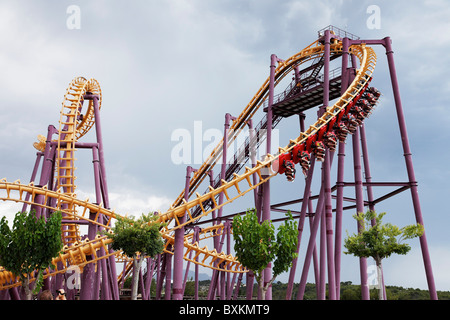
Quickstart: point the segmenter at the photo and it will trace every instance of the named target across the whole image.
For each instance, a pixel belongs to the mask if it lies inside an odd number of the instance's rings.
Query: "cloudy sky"
[[[186,164],[175,163],[172,151],[177,146],[176,132],[188,132],[190,140],[200,139],[201,150],[211,142],[211,136],[223,129],[224,116],[226,112],[238,116],[268,76],[271,53],[285,60],[317,39],[317,30],[333,25],[366,39],[391,37],[422,207],[437,289],[450,291],[450,237],[447,230],[450,220],[444,200],[448,197],[450,189],[447,184],[450,173],[447,165],[450,155],[448,145],[450,116],[445,109],[445,98],[450,92],[448,76],[450,40],[446,32],[450,29],[450,6],[446,0],[432,0],[417,2],[395,1],[212,0],[141,0],[56,1],[0,0],[0,114],[0,179],[28,181],[35,161],[35,150],[32,145],[38,134],[46,134],[48,124],[58,127],[59,113],[66,87],[74,77],[96,78],[101,84],[103,98],[101,117],[111,206],[121,213],[138,214],[155,210],[166,210],[184,188]],[[379,58],[372,83],[384,93],[379,107],[366,122],[373,181],[407,181],[384,47],[374,47]],[[427,288],[418,241],[411,241],[412,251],[408,256],[392,257],[384,263],[386,283],[401,286]],[[380,204],[377,210],[389,212],[385,220],[401,226],[415,222],[409,191]],[[94,196],[91,152],[80,150],[77,156],[77,181],[79,197]],[[273,183],[272,203],[291,200],[302,196],[303,178],[289,184],[279,176]],[[299,134],[298,119],[288,118],[278,126],[279,143],[284,146]],[[344,256],[341,280],[358,283],[356,259]],[[252,203],[244,200],[226,208],[224,214],[247,209]],[[349,210],[345,217],[344,231],[355,232],[355,224]],[[17,207],[10,203],[0,203],[0,215],[10,215]],[[373,12],[366,10],[373,5],[380,9],[378,24],[373,27]],[[348,178],[352,177],[351,156],[347,155]],[[82,141],[93,141],[96,135],[91,131]],[[191,166],[200,166],[192,150]],[[263,112],[258,112],[255,120],[259,121]],[[382,189],[377,194],[393,191]],[[310,116],[308,126],[315,120]]]

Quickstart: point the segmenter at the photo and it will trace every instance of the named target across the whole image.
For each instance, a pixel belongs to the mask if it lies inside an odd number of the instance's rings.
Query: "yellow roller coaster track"
[[[80,114],[84,103],[83,98],[86,93],[91,93],[99,96],[99,108],[101,108],[101,91],[99,83],[94,79],[88,80],[82,77],[76,77],[69,85],[65,94],[60,115],[59,128],[58,132],[55,183],[57,189],[62,188],[64,193],[75,196],[75,191],[76,187],[75,182],[76,177],[75,174],[75,143],[88,132],[95,122],[95,118],[93,105],[93,101],[89,101],[85,114]],[[63,225],[63,244],[70,245],[79,241],[79,230],[77,225],[68,223]],[[75,209],[70,202],[61,204],[61,208],[64,218],[68,220],[77,218],[74,214]],[[40,151],[44,151],[45,147],[45,137],[38,135],[39,142],[34,144],[34,147]]]
[[[196,193],[196,198],[188,201],[181,198],[174,203],[168,211],[159,215],[160,222],[169,222],[174,219],[176,223],[173,229],[186,225],[231,202],[241,196],[254,189],[274,176],[278,172],[272,172],[270,168],[272,163],[283,153],[291,151],[297,145],[306,142],[307,138],[317,133],[321,127],[326,126],[331,119],[339,114],[359,93],[371,79],[376,63],[376,55],[373,49],[363,44],[359,46],[351,46],[348,51],[358,57],[360,61],[360,67],[354,80],[344,93],[332,107],[328,107],[325,113],[312,125],[295,140],[290,140],[290,147],[280,148],[277,155],[268,155],[264,161],[258,161],[254,168],[247,167],[242,175],[234,174],[234,178],[229,182],[222,180],[222,185],[215,189],[211,187],[209,192],[203,195]],[[277,66],[275,74],[275,78],[277,83],[296,66],[300,63],[310,60],[324,51],[324,46],[315,43]],[[235,128],[252,116],[261,105],[268,90],[268,79],[263,85],[247,107],[233,123]],[[192,180],[204,178],[217,160],[222,147],[222,141],[214,150],[209,157],[196,173]],[[342,53],[342,43],[331,44],[331,52]],[[194,217],[189,210],[198,205],[202,208],[202,214]],[[223,192],[227,200],[219,205],[215,200],[215,196]],[[202,204],[212,200],[214,204],[212,209],[206,211]],[[177,219],[186,213],[189,218],[182,225]],[[250,179],[255,173],[259,176],[259,182],[254,185]],[[229,197],[229,192],[233,186],[238,195]],[[248,186],[241,186],[241,182],[247,182]],[[191,188],[195,189],[197,186],[191,183]]]
[[[180,195],[168,211],[159,214],[158,222],[175,222],[161,232],[167,243],[173,243],[173,231],[185,225],[190,224],[251,191],[278,174],[271,170],[271,165],[282,154],[290,151],[297,145],[303,143],[339,114],[370,82],[376,63],[376,55],[372,48],[362,44],[351,46],[348,51],[359,59],[360,66],[353,81],[344,93],[333,106],[327,108],[325,113],[312,125],[284,148],[280,147],[277,155],[268,155],[264,161],[258,161],[256,166],[252,168],[246,167],[243,175],[235,174],[232,180],[228,182],[222,180],[222,185],[215,189],[211,187],[209,192],[203,195],[196,193],[196,199],[187,201]],[[0,182],[0,200],[33,204],[38,195],[44,198],[40,206],[54,210],[63,210],[68,218],[85,220],[109,229],[110,225],[104,225],[98,222],[99,215],[103,214],[111,218],[117,218],[118,214],[89,202],[76,199],[74,186],[63,190],[54,191],[31,184],[25,185],[18,181],[10,183],[3,178]],[[71,106],[64,105],[61,117],[66,116],[69,120],[61,123],[58,145],[62,146],[61,142],[66,142],[70,149],[63,150],[67,157],[65,166],[60,165],[59,170],[64,169],[59,178],[71,179],[72,185],[74,180],[74,142],[88,131],[95,121],[90,110],[81,120],[79,116],[80,100],[74,97],[82,97],[87,91],[99,95],[100,87],[96,93],[86,84],[90,82],[95,87],[96,81],[86,82],[84,78],[77,78],[71,84],[65,97]],[[63,268],[49,269],[46,276],[64,272],[70,266],[83,267],[87,264],[112,255],[121,255],[108,249],[109,239],[105,237],[90,240],[67,242],[62,253],[53,260],[53,266],[62,261]],[[191,235],[187,235],[184,244],[187,249],[184,258],[195,263],[211,268],[216,268],[230,272],[247,272],[235,258],[222,252],[211,251],[189,240]],[[317,41],[290,58],[279,63],[275,71],[276,85],[290,72],[299,65],[324,54],[324,46]],[[255,113],[267,97],[269,82],[268,78],[247,106],[231,126],[234,133],[238,132]],[[196,173],[191,181],[191,192],[192,194],[217,161],[222,152],[222,141],[212,152],[210,156]],[[8,271],[0,269],[0,289],[20,285]],[[342,53],[342,43],[335,40],[331,45],[331,53]],[[215,200],[215,196],[222,192],[226,199],[220,206]],[[203,213],[194,217],[190,211],[196,206],[200,206]],[[213,201],[214,205],[213,209],[205,210],[202,204],[207,201]],[[100,257],[95,254],[100,248],[104,248],[106,254]],[[96,213],[95,219],[87,219],[86,212]],[[50,198],[56,200],[56,205],[51,208],[48,204]],[[255,174],[259,177],[258,183],[252,183],[251,177]],[[181,225],[179,218],[186,214],[187,218]],[[26,193],[31,194],[31,199],[25,200]],[[187,256],[191,251],[195,253],[193,258]],[[81,213],[77,213],[76,207],[83,209]],[[207,238],[209,229],[202,233]],[[66,137],[61,138],[61,132],[65,133]],[[89,260],[85,256],[95,257]],[[166,246],[165,251],[171,253]],[[112,219],[106,219],[109,224]],[[237,136],[231,136],[231,140]]]

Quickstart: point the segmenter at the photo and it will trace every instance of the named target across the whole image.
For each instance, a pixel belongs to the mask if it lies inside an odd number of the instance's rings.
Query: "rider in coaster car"
[[[317,141],[311,145],[312,149],[316,156],[316,159],[319,161],[323,162],[324,160],[325,152],[325,148],[323,142],[319,141]]]
[[[285,169],[286,167],[285,174],[286,176],[288,181],[290,182],[294,181],[296,171],[294,162],[291,160],[285,160],[284,163]]]
[[[324,142],[327,148],[328,147],[331,151],[335,151],[336,150],[337,142],[337,137],[335,133],[331,131],[329,132],[327,132],[324,136]]]
[[[303,150],[304,151],[301,151],[299,156],[300,160],[300,164],[302,168],[303,173],[306,175],[306,173],[309,169],[310,165],[310,155],[307,151]]]

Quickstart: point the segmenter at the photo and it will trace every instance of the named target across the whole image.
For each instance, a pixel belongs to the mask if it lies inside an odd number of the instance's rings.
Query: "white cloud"
[[[164,196],[159,196],[130,188],[120,188],[120,192],[117,187],[115,190],[109,193],[110,209],[115,211],[118,215],[140,216],[141,214],[145,214],[156,211],[164,211],[172,204],[172,200]],[[89,197],[90,202],[95,202],[95,193],[88,193],[78,190],[77,193],[77,198],[84,200]]]

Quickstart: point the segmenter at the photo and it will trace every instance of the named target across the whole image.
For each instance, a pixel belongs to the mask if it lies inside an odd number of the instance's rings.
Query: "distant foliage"
[[[29,212],[18,212],[15,216],[12,229],[11,230],[5,216],[0,220],[0,265],[20,278],[28,300],[31,299],[32,293],[29,287],[33,271],[37,280],[35,286],[34,293],[38,292],[42,284],[43,276],[43,271],[51,265],[52,259],[58,255],[63,247],[61,236],[61,224],[62,216],[61,212],[54,212],[46,220],[42,215],[38,220],[34,211]]]

